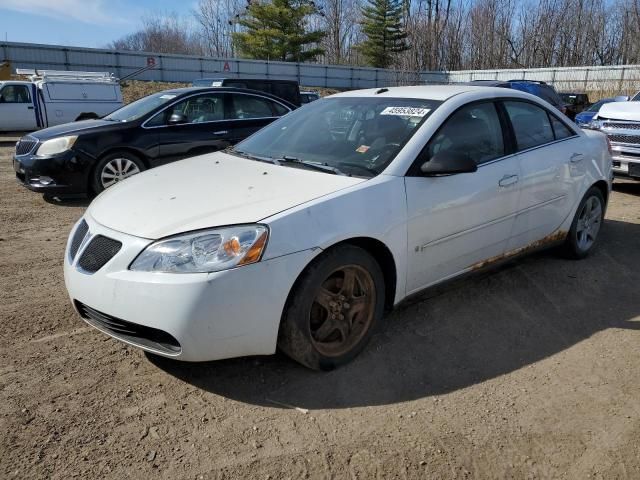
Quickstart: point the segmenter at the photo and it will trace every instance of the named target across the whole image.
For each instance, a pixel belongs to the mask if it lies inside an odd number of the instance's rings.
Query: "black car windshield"
[[[166,92],[161,92],[144,97],[121,108],[103,118],[107,120],[122,122],[128,122],[136,120],[156,109],[156,108],[168,103],[178,96],[176,93]]]
[[[419,127],[442,102],[434,100],[399,98],[345,97],[334,97],[315,101],[286,115],[237,145],[230,153],[236,152],[262,159],[292,159],[332,167],[344,173],[359,176],[373,176],[382,171],[394,158]]]

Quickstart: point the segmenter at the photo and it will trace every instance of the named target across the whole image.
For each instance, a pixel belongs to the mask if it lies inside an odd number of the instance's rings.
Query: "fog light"
[[[54,181],[51,177],[45,176],[41,176],[39,177],[33,178],[30,180],[34,183],[39,183],[43,185],[49,185],[53,183],[54,183]]]

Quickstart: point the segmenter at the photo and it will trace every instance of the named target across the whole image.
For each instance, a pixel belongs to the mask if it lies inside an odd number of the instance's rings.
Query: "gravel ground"
[[[87,327],[73,311],[63,285],[62,260],[66,236],[87,203],[53,204],[15,184],[8,147],[0,150],[0,478],[168,478],[172,479],[389,478],[640,478],[640,183],[617,182],[598,249],[585,261],[566,261],[547,251],[427,295],[389,314],[386,327],[355,362],[332,373],[309,372],[281,355],[197,364],[181,364],[149,357]]]

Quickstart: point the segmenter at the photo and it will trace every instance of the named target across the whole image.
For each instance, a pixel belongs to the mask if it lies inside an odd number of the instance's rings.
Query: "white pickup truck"
[[[621,102],[613,102],[603,105],[590,124],[590,128],[596,129],[606,134],[611,144],[613,164],[613,171],[615,175],[629,177],[640,180],[640,92],[631,101]]]
[[[74,121],[101,117],[121,107],[122,103],[122,95],[118,79],[107,73],[94,72],[42,71],[18,69],[17,74],[30,75],[30,81],[0,81],[0,131],[32,131]]]

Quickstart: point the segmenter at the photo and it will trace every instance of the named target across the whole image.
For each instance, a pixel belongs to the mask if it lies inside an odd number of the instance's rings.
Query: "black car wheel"
[[[383,274],[377,262],[363,249],[350,245],[343,245],[328,251],[311,264],[296,283],[284,313],[279,334],[278,345],[286,354],[304,365],[316,370],[330,370],[350,361],[363,349],[383,316],[385,283]]]
[[[138,157],[129,152],[114,152],[102,158],[98,163],[95,168],[92,181],[92,186],[95,193],[99,193],[121,181],[145,170],[145,165]]]

